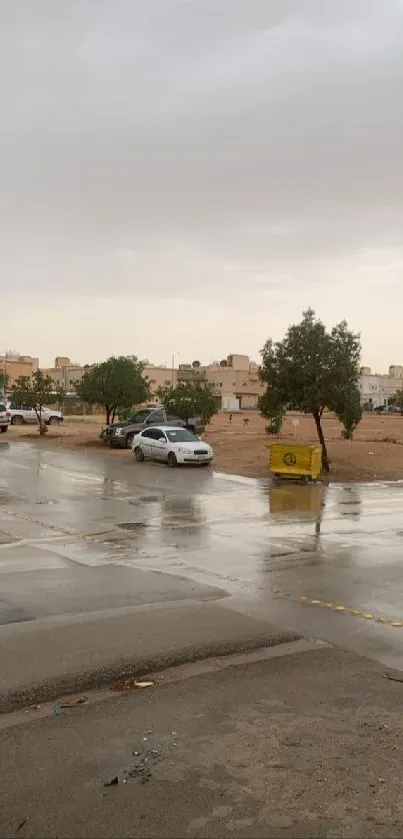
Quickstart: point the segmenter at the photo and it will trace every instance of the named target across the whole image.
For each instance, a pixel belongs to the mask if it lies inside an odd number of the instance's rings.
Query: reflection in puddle
[[[198,526],[206,524],[206,518],[201,504],[198,498],[190,497],[174,497],[165,500],[161,506],[161,522],[164,527],[182,527],[188,525]]]
[[[344,518],[351,519],[357,519],[361,514],[361,506],[362,502],[359,493],[354,487],[349,487],[345,486],[338,489],[336,500],[336,508],[339,515]]]
[[[301,484],[293,482],[271,484],[268,490],[268,496],[270,513],[271,537],[263,552],[263,568],[265,573],[295,566],[314,565],[320,562],[321,552],[320,540],[321,530],[321,525],[325,504],[326,487],[321,484]]]
[[[292,513],[293,519],[296,514],[310,514],[310,517],[320,515],[324,504],[324,494],[325,488],[320,484],[298,484],[289,482],[281,484],[271,485],[269,489],[269,502],[271,514],[276,516],[281,513],[285,514]]]
[[[172,496],[165,499],[160,506],[160,523],[159,534],[162,545],[170,545],[182,549],[197,549],[205,545],[208,538],[208,527],[209,523],[206,517],[204,506],[200,497],[196,496]]]

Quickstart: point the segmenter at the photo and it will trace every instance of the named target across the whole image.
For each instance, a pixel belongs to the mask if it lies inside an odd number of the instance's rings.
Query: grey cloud
[[[2,190],[0,209],[3,266],[25,286],[34,280],[39,286],[50,287],[57,270],[73,291],[115,293],[117,278],[124,294],[145,283],[150,295],[159,295],[168,277],[172,293],[212,295],[218,287],[243,288],[242,271],[229,273],[222,267],[233,262],[252,270],[248,281],[259,289],[281,271],[291,284],[298,275],[298,263],[331,258],[345,260],[370,247],[398,249],[403,221],[401,139],[403,128],[403,4],[368,0],[180,0],[42,2],[38,0],[2,0],[0,44],[0,93],[3,104],[4,130],[0,139]]]

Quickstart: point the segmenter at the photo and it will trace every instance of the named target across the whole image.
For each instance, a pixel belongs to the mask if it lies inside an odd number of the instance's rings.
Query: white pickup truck
[[[10,424],[11,420],[10,414],[5,403],[0,401],[0,432],[3,433],[7,432],[8,428]]]
[[[7,409],[11,420],[11,424],[14,425],[32,424],[38,422],[37,414],[34,408],[23,404],[19,405],[11,403],[9,404]],[[42,416],[42,422],[48,425],[58,424],[64,421],[64,416],[61,412],[44,407],[42,407],[41,418]]]

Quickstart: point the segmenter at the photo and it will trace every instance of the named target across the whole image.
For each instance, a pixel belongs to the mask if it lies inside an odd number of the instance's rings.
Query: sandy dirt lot
[[[353,442],[341,439],[341,425],[332,415],[324,416],[323,425],[331,462],[331,480],[337,481],[403,480],[403,417],[396,415],[379,416],[366,414],[357,430]],[[233,416],[231,425],[227,414],[216,415],[205,431],[205,438],[215,449],[215,468],[221,471],[253,477],[268,477],[268,460],[267,443],[279,441],[284,442],[317,443],[314,421],[309,417],[298,414],[291,414],[286,417],[281,434],[277,437],[269,436],[265,433],[265,420],[253,411]],[[39,440],[36,427],[10,428],[8,433],[2,437],[2,441],[11,440],[37,441],[40,445],[52,445],[78,449],[101,449],[116,457],[131,457],[130,451],[112,450],[98,438],[103,422],[102,417],[68,417],[64,425],[58,428],[51,428],[43,439]],[[299,425],[296,430],[292,423],[298,417]],[[246,417],[249,421],[248,425],[243,425]]]

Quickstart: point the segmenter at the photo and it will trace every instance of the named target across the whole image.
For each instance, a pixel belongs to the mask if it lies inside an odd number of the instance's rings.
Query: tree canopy
[[[291,405],[313,416],[323,453],[323,466],[326,472],[330,469],[321,420],[325,408],[335,411],[342,422],[347,424],[350,437],[361,416],[360,397],[358,384],[361,347],[360,336],[349,330],[344,320],[329,331],[310,308],[303,315],[301,322],[288,328],[285,338],[280,342],[267,341],[262,351],[261,379],[268,387],[260,403],[261,413],[270,418],[281,413],[285,406]]]
[[[8,389],[9,378],[5,373],[1,372],[0,373],[0,397],[1,399],[5,399],[7,389]]]
[[[97,404],[105,408],[106,420],[107,424],[114,420],[118,408],[130,408],[135,405],[141,404],[149,398],[150,392],[149,382],[143,376],[144,364],[135,356],[109,357],[106,361],[92,365],[86,370],[81,380],[76,386],[76,391],[82,400],[90,404]]]
[[[181,382],[175,387],[160,388],[158,391],[159,398],[168,411],[186,422],[192,417],[201,416],[205,423],[208,423],[213,415],[217,412],[216,402],[211,388],[207,383],[190,382]]]
[[[392,400],[392,404],[396,405],[400,410],[401,415],[403,415],[403,389],[398,389],[394,395]]]
[[[13,402],[19,404],[24,404],[34,409],[37,417],[40,434],[44,434],[46,430],[46,426],[42,423],[42,411],[44,406],[51,401],[54,393],[54,384],[51,377],[38,370],[32,374],[32,377],[24,376],[18,378],[11,388],[10,393]]]

